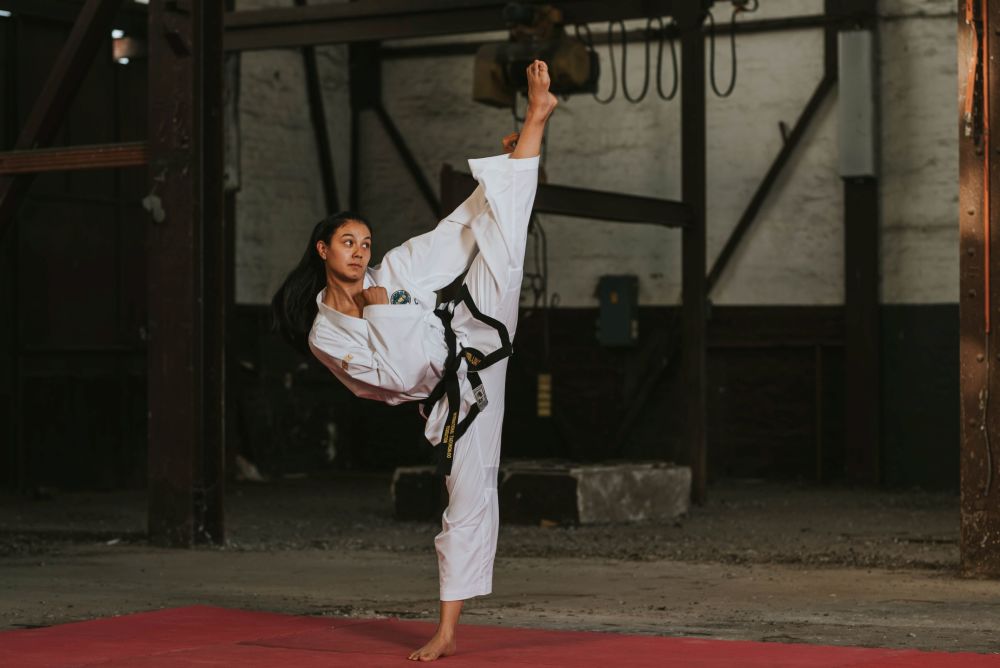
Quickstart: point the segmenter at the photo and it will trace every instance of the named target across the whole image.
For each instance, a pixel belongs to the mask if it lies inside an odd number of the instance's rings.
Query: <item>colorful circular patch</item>
[[[403,290],[398,290],[393,292],[390,298],[390,304],[407,304],[411,303],[411,296],[407,291]]]

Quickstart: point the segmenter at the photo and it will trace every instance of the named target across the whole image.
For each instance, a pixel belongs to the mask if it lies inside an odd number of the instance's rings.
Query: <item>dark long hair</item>
[[[314,226],[304,253],[298,264],[289,274],[273,297],[271,303],[273,326],[291,345],[304,354],[308,354],[308,336],[317,313],[316,296],[326,285],[325,264],[315,248],[319,240],[329,245],[336,230],[349,221],[357,221],[372,229],[368,220],[352,211],[341,211],[322,220]]]

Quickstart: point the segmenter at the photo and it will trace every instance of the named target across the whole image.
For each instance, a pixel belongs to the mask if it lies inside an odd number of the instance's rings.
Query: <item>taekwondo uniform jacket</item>
[[[441,380],[448,355],[442,322],[434,312],[436,296],[433,291],[443,288],[468,269],[477,252],[481,254],[500,285],[520,285],[521,271],[504,273],[518,244],[495,221],[530,215],[535,188],[523,194],[513,193],[513,171],[538,168],[538,158],[513,160],[503,155],[468,161],[473,177],[480,183],[472,195],[433,230],[417,237],[386,253],[380,265],[368,268],[363,287],[380,286],[386,288],[390,304],[366,306],[362,318],[351,317],[323,304],[325,289],[317,295],[318,313],[309,336],[309,346],[317,358],[357,396],[392,404],[426,399]],[[489,352],[501,346],[497,330],[457,309],[452,323],[459,345]],[[430,443],[439,444],[448,412],[447,400],[441,399],[426,416],[425,435]],[[459,371],[462,397],[460,415],[465,416],[475,400],[463,366]]]

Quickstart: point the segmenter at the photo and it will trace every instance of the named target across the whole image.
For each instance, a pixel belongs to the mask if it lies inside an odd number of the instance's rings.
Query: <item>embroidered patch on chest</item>
[[[390,304],[408,304],[412,301],[411,296],[407,291],[403,290],[398,290],[393,292],[390,298]]]

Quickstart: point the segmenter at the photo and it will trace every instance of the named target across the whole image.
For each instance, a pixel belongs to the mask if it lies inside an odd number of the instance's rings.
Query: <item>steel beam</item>
[[[68,171],[145,166],[148,161],[147,142],[127,142],[129,143],[66,147],[20,151],[0,152],[0,175],[23,174],[57,171]]]
[[[351,208],[355,210],[358,206],[360,161],[359,138],[359,125],[362,111],[373,111],[377,117],[405,166],[434,215],[441,209],[441,204],[430,182],[422,171],[413,153],[383,104],[382,93],[381,61],[378,56],[378,43],[373,43],[351,44],[349,51],[350,91],[352,115],[351,158]]]
[[[349,99],[351,112],[350,143],[350,169],[349,208],[355,212],[360,208],[361,134],[362,113],[373,109],[381,101],[381,68],[377,53],[378,47],[377,43],[351,43],[348,48]]]
[[[637,354],[644,372],[638,385],[627,402],[628,408],[616,432],[614,452],[620,455],[627,446],[626,439],[664,373],[673,365],[678,365],[686,400],[681,427],[684,443],[677,457],[692,468],[692,500],[701,504],[707,499],[707,458],[706,399],[707,387],[706,364],[708,296],[706,269],[706,208],[707,190],[705,73],[704,50],[704,6],[691,5],[674,17],[681,32],[682,66],[681,96],[682,110],[682,191],[687,219],[682,235],[682,303],[678,313],[658,336],[648,339]]]
[[[380,101],[375,105],[374,109],[384,129],[392,142],[404,164],[432,212],[436,215],[441,208],[441,204],[429,181],[423,173],[416,159],[405,140],[402,134]]]
[[[855,482],[874,484],[880,483],[881,388],[879,280],[879,190],[877,177],[843,178],[844,207],[845,365],[845,457],[848,478]],[[836,19],[851,17],[854,27],[876,29],[875,0],[825,0],[825,11]],[[827,77],[836,76],[838,65],[837,22],[825,31],[824,65]]]
[[[108,38],[112,22],[121,0],[88,0],[82,7],[67,39],[57,58],[52,70],[32,108],[14,146],[14,150],[25,150],[47,145],[54,137],[99,48]],[[15,215],[31,182],[31,176],[22,174],[17,176],[0,176],[0,240],[4,237],[6,231],[13,223]]]
[[[717,35],[742,34],[753,34],[826,27],[837,20],[820,14],[781,18],[741,21],[734,24],[727,22],[720,22],[713,27],[703,26],[705,34],[713,33]],[[463,41],[451,43],[423,45],[383,47],[379,53],[386,59],[469,55],[475,54],[486,41]],[[626,31],[626,42],[631,43],[639,43],[649,38],[658,39],[661,31],[655,29],[647,30],[641,28]],[[594,30],[592,33],[594,45],[603,45],[607,43],[608,35],[606,31]],[[675,25],[666,25],[662,31],[663,38],[674,39],[680,35]],[[621,34],[616,31],[613,37],[617,46]]]
[[[22,17],[67,23],[74,23],[80,12],[82,0],[0,0],[0,9],[10,11],[13,16],[18,18]],[[113,27],[125,30],[127,34],[145,34],[147,17],[146,6],[130,1],[122,2],[114,17]]]
[[[880,443],[881,404],[879,274],[879,180],[874,177],[844,179],[844,216],[845,357],[846,384],[845,391],[846,412],[845,437],[847,475],[852,481],[873,485],[881,482]]]
[[[691,213],[684,203],[641,196],[543,183],[538,183],[533,212],[628,223],[647,224],[682,228],[690,224]],[[477,183],[471,175],[456,171],[446,164],[441,173],[442,203],[439,211],[446,215],[476,188]],[[456,196],[462,197],[456,201]]]
[[[226,51],[262,49],[421,37],[508,29],[501,14],[507,0],[366,0],[361,2],[328,4],[296,8],[283,8],[232,12],[226,16],[225,47]],[[565,0],[555,4],[563,11],[566,23],[582,23],[672,15],[675,5],[685,4],[670,0],[622,0],[612,3],[595,0]]]
[[[19,294],[17,258],[18,239],[16,226],[7,238],[0,237],[0,309],[9,314],[0,325],[0,385],[6,385],[10,396],[8,419],[0,418],[2,434],[8,444],[5,457],[1,454],[4,470],[1,482],[12,486],[23,481],[20,417],[20,388],[18,331],[20,326],[18,298]],[[16,97],[14,93],[15,84],[13,74],[16,68],[16,21],[0,20],[0,141],[5,149],[15,142]]]
[[[682,232],[682,283],[680,376],[686,399],[682,430],[686,443],[685,462],[692,468],[692,501],[704,503],[707,496],[706,380],[706,323],[708,298],[706,276],[706,210],[707,196],[705,54],[705,34],[702,27],[710,0],[682,4],[675,18],[681,33],[681,101],[682,153],[681,157],[682,199],[691,212],[692,222]]]
[[[328,129],[327,125],[323,92],[315,50],[311,45],[302,48],[303,61],[305,72],[307,96],[314,133],[327,211],[333,213],[341,210],[337,191]],[[295,0],[295,5],[299,7],[307,6],[305,0]]]
[[[149,97],[150,192],[145,201],[153,216],[148,238],[149,343],[148,347],[149,533],[155,543],[176,546],[223,541],[224,387],[225,240],[223,207],[222,56],[222,2],[152,2],[149,11],[149,88],[157,93]]]
[[[716,259],[707,278],[707,289],[709,293],[713,290],[743,238],[749,230],[778,177],[799,144],[811,121],[836,82],[835,76],[824,74],[778,153]]]
[[[993,193],[1000,192],[1000,161],[990,133],[993,126],[1000,127],[1000,110],[995,102],[1000,98],[1000,39],[994,30],[1000,26],[1000,0],[958,0],[958,97],[960,272],[960,349],[961,427],[960,463],[961,481],[960,514],[961,519],[960,548],[962,570],[969,575],[1000,577],[1000,447],[1000,412],[993,397],[1000,395],[1000,337],[995,316],[1000,298],[1000,283],[997,279],[997,237],[1000,232],[1000,208],[993,203]]]

